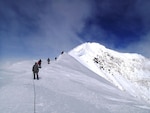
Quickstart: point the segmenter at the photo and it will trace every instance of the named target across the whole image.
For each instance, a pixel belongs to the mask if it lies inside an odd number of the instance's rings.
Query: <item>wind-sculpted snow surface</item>
[[[1,67],[0,72],[0,113],[150,113],[150,107],[148,104],[133,97],[126,92],[123,92],[117,88],[112,84],[103,78],[93,72],[84,66],[68,54],[65,53],[59,57],[57,61],[52,61],[51,64],[47,64],[46,60],[42,59],[42,67],[39,72],[40,80],[33,80],[32,67],[35,61],[26,61],[15,63]]]
[[[85,43],[77,47],[68,53],[91,70],[104,78],[112,83],[116,86],[123,91],[125,91],[138,98],[146,100],[148,102],[150,102],[150,60],[138,54],[122,53],[121,53],[108,49],[101,45],[97,43]]]

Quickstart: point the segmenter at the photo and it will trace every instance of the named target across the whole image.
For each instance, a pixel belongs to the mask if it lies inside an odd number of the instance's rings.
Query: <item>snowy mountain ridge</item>
[[[127,92],[120,90],[111,83],[84,66],[74,58],[66,53],[60,55],[57,60],[53,61],[53,60],[48,64],[46,59],[42,59],[42,67],[39,72],[39,80],[34,80],[33,78],[32,67],[37,60],[23,61],[12,63],[7,63],[6,65],[0,66],[0,113],[149,113],[150,109],[150,105],[144,101],[136,98],[132,96]]]
[[[150,102],[150,60],[146,58],[141,55],[137,54],[125,53],[121,53],[108,49],[101,45],[97,43],[85,43],[83,44],[78,46],[69,52],[69,54],[91,70],[101,76],[107,80],[112,83],[120,89],[129,93],[134,96],[147,101]]]

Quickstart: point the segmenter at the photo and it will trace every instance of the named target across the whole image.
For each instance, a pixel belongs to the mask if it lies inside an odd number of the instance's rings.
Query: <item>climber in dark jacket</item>
[[[47,62],[48,60],[48,64],[50,64],[50,59],[48,57]]]
[[[37,79],[39,79],[38,75],[39,69],[37,61],[33,66],[32,70],[34,75],[34,79],[35,79],[35,75],[37,75]]]
[[[41,68],[41,61],[42,63],[41,58],[38,62],[39,68]]]

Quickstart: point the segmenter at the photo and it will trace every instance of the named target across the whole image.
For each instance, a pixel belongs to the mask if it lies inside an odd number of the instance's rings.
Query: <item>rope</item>
[[[33,82],[34,94],[34,113],[36,113],[36,96],[35,83],[33,78]]]

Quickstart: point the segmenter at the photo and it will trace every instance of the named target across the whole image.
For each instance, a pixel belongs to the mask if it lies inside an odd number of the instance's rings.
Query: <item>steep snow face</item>
[[[84,65],[90,69],[94,72],[103,77],[115,85],[120,89],[124,91],[128,92],[132,95],[141,99],[143,99],[149,102],[150,102],[150,60],[149,60],[142,56],[138,54],[122,53],[121,53],[108,49],[101,45],[97,43],[85,43],[75,48],[71,51],[68,53],[75,58]]]

